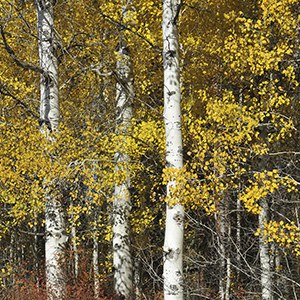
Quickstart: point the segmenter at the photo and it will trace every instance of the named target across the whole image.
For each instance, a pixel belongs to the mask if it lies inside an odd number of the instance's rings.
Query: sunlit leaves
[[[292,251],[296,256],[300,256],[300,232],[298,226],[293,222],[286,222],[282,221],[271,221],[264,224],[263,235],[265,243],[270,243],[275,242],[278,246]],[[257,236],[261,233],[259,229],[255,234]]]
[[[240,196],[241,201],[243,202],[247,210],[252,213],[256,214],[260,214],[261,208],[259,204],[259,200],[267,197],[268,195],[273,193],[279,189],[279,188],[286,187],[289,192],[296,191],[296,182],[288,177],[281,177],[276,169],[271,171],[266,171],[259,173],[254,173],[254,180],[250,182],[250,185],[246,189]]]

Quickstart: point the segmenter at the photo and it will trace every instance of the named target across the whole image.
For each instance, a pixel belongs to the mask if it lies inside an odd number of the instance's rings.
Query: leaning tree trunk
[[[53,17],[53,5],[51,0],[36,0],[38,23],[39,50],[40,66],[43,72],[41,76],[40,89],[41,98],[40,103],[40,119],[41,131],[49,138],[49,133],[57,130],[60,116],[59,112],[58,89],[58,67],[56,55],[56,38]],[[46,240],[45,250],[46,262],[46,274],[47,296],[47,300],[62,299],[65,289],[63,272],[63,268],[60,261],[63,255],[63,250],[66,238],[64,219],[61,203],[54,195],[51,185],[49,185],[45,187],[46,199],[45,218]]]
[[[181,121],[181,116],[180,103],[181,99],[180,86],[180,77],[179,54],[177,26],[177,22],[180,6],[180,2],[175,0],[165,0],[163,4],[163,48],[164,70],[164,117],[166,137],[166,162],[168,168],[180,169],[183,167],[182,144]],[[163,268],[164,286],[164,300],[177,299],[183,299],[183,243],[184,221],[184,207],[175,198],[175,205],[171,205],[167,202],[166,213],[165,238],[164,245],[164,264]],[[172,198],[172,190],[176,185],[176,180],[170,180],[167,185],[167,199]]]
[[[117,62],[117,67],[116,106],[116,135],[120,137],[120,144],[116,146],[118,149],[115,154],[115,170],[117,177],[119,172],[125,174],[125,179],[115,185],[113,209],[113,217],[114,221],[113,228],[113,259],[115,286],[115,292],[120,298],[128,299],[132,295],[133,283],[133,269],[130,248],[130,229],[129,218],[131,207],[130,186],[129,157],[125,150],[126,146],[126,135],[128,135],[128,131],[131,124],[132,115],[133,81],[131,65],[128,47],[123,33],[118,48],[119,58]],[[126,23],[126,14],[130,3],[127,0],[122,9],[122,15]]]

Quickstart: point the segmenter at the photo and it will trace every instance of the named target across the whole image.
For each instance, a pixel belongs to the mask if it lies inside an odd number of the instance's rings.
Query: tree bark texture
[[[58,86],[58,65],[56,55],[56,35],[54,27],[53,10],[53,6],[52,1],[46,0],[36,0],[38,24],[39,50],[40,68],[44,71],[41,75],[40,88],[40,120],[41,130],[49,139],[49,133],[53,131],[57,130],[60,116],[59,111]],[[45,247],[46,267],[47,300],[62,299],[65,289],[65,281],[63,269],[61,262],[63,258],[63,251],[66,240],[65,223],[62,206],[60,200],[54,195],[55,184],[53,184],[54,187],[48,186],[45,187],[46,199],[45,215],[46,243]]]
[[[180,86],[180,78],[179,53],[177,26],[177,21],[181,2],[172,0],[165,0],[163,3],[163,49],[164,71],[164,116],[166,140],[166,159],[167,167],[178,169],[183,168],[182,144],[181,121],[181,114],[180,103],[181,99]],[[164,264],[163,268],[164,286],[164,299],[169,300],[178,300],[183,299],[183,244],[184,222],[184,207],[180,204],[171,206],[167,203],[166,212],[165,239],[164,242]],[[167,197],[171,197],[171,189],[176,186],[176,180],[170,180],[167,185]]]
[[[264,242],[264,238],[263,234],[264,228],[264,223],[267,222],[268,218],[268,204],[266,199],[262,199],[261,201],[261,205],[262,209],[261,213],[259,216],[259,229],[260,227],[259,246],[260,261],[261,269],[261,282],[262,296],[262,300],[272,300],[272,281],[271,266],[271,262],[269,250],[269,245]]]
[[[113,217],[114,221],[113,228],[113,259],[115,286],[115,291],[118,296],[128,299],[132,295],[133,283],[133,270],[130,246],[130,229],[129,218],[131,207],[130,184],[130,173],[128,169],[130,159],[125,150],[126,144],[126,135],[128,135],[128,131],[131,124],[132,115],[133,81],[132,70],[129,52],[124,34],[123,33],[118,48],[119,58],[117,62],[117,72],[116,101],[116,134],[121,137],[121,142],[115,154],[115,172],[125,172],[126,176],[124,181],[116,184],[115,187],[113,209]],[[130,3],[126,1],[123,6],[122,11],[123,18],[126,19],[126,14]]]

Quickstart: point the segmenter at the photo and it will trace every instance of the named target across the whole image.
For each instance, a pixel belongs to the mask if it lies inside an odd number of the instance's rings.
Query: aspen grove
[[[113,0],[0,0],[0,298],[4,300],[136,299],[195,300],[200,299],[223,300],[288,300],[300,298],[300,45],[300,3],[296,0]]]

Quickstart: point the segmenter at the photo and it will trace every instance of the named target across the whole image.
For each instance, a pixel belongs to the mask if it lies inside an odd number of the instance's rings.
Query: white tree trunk
[[[268,204],[266,199],[262,199],[261,201],[261,205],[262,209],[261,213],[259,216],[259,227],[261,232],[259,238],[259,252],[260,256],[261,274],[261,282],[262,296],[262,300],[272,300],[272,285],[271,266],[269,250],[269,245],[265,243],[264,242],[263,232],[264,230],[264,222],[267,222],[268,218]]]
[[[164,73],[164,117],[166,136],[166,159],[167,167],[179,169],[183,167],[182,144],[181,121],[181,116],[180,103],[181,99],[180,86],[180,77],[179,54],[177,26],[177,20],[180,7],[179,1],[169,0],[165,0],[163,4],[163,43]],[[183,244],[184,222],[184,207],[179,203],[173,206],[167,204],[166,211],[165,239],[164,244],[164,264],[163,268],[164,286],[164,299],[169,300],[174,299],[178,300],[183,299]],[[172,197],[171,190],[176,185],[176,181],[168,181],[167,188],[167,197]]]
[[[94,297],[95,299],[99,299],[100,295],[100,291],[99,272],[99,248],[97,236],[96,234],[97,226],[94,227],[93,242],[93,263],[94,281]]]
[[[141,272],[141,267],[140,258],[138,257],[136,257],[134,263],[134,275],[135,299],[141,299],[142,295],[140,288],[141,278],[140,276]]]
[[[74,220],[74,215],[73,206],[74,204],[71,197],[70,199],[70,203],[72,208],[71,213],[71,236],[72,240],[71,241],[72,249],[74,257],[74,276],[76,280],[78,277],[79,259],[79,257],[77,245],[77,239],[76,226]]]
[[[40,273],[39,254],[38,235],[38,216],[39,215],[35,214],[34,221],[34,225],[33,230],[34,228],[34,256],[35,264],[36,282],[36,286],[38,293],[40,288],[39,276],[40,278]]]
[[[224,222],[222,209],[218,209],[220,210],[219,212],[216,216],[217,229],[218,237],[218,249],[220,256],[220,260],[219,281],[219,294],[220,300],[225,300],[225,289],[224,285],[226,276],[225,275],[226,259],[226,255],[224,241],[225,230],[225,226]]]
[[[40,89],[41,96],[40,107],[40,121],[41,129],[47,136],[50,131],[57,130],[60,116],[59,113],[58,87],[58,67],[56,55],[56,40],[53,17],[53,8],[52,1],[48,0],[36,0],[38,23],[39,49],[40,66],[43,71],[41,76]],[[63,256],[63,251],[66,240],[65,225],[63,211],[60,201],[52,196],[51,187],[46,187],[46,202],[45,215],[46,243],[45,248],[46,264],[47,300],[62,299],[65,289],[63,272],[63,268],[61,264],[61,260]]]
[[[113,209],[113,216],[114,220],[113,229],[113,259],[115,286],[115,291],[117,295],[128,299],[132,295],[133,283],[133,271],[132,260],[130,250],[130,230],[129,217],[131,208],[130,185],[130,176],[128,166],[130,159],[126,152],[122,149],[122,145],[119,145],[119,150],[115,153],[116,173],[121,171],[126,173],[125,180],[115,186]],[[126,42],[122,36],[118,49],[119,57],[117,64],[117,70],[118,80],[116,88],[116,134],[124,137],[122,140],[125,146],[128,130],[131,124],[132,114],[133,82],[132,72],[129,51]],[[128,1],[122,10],[123,18],[125,18],[128,7]]]
[[[64,246],[66,242],[67,238],[65,231],[65,222],[62,208],[60,203],[49,193],[46,197],[46,210],[45,217],[46,221],[45,225],[46,229],[46,243],[45,247],[46,265],[46,273],[47,295],[47,300],[55,300],[62,299],[65,291],[65,286],[64,269],[62,265],[62,261],[64,253]]]
[[[236,229],[236,257],[237,271],[236,269],[237,274],[237,278],[239,279],[241,264],[241,202],[239,196],[237,196],[237,200],[236,205],[237,210]]]
[[[72,244],[74,259],[74,274],[76,280],[78,277],[78,272],[79,258],[77,246],[76,235],[76,229],[75,225],[72,225],[71,232],[72,240]]]
[[[54,26],[52,0],[36,0],[36,4],[38,17],[39,52],[40,62],[40,67],[45,72],[41,75],[40,90],[41,97],[40,108],[40,121],[41,125],[46,124],[48,128],[53,131],[57,129],[59,122],[60,115],[59,112],[58,85],[58,67],[56,55],[56,48],[57,46]]]
[[[225,298],[226,300],[230,300],[230,296],[231,278],[231,264],[230,255],[231,254],[227,253],[226,262],[226,281]],[[228,232],[228,237],[232,236],[231,235],[231,227],[229,223]]]
[[[218,212],[216,215],[216,221],[218,237],[218,245],[220,257],[220,269],[219,274],[220,272],[219,285],[219,292],[220,300],[230,300],[231,271],[230,249],[228,249],[229,245],[229,241],[231,234],[231,225],[228,219],[228,198],[224,198],[219,202]]]

